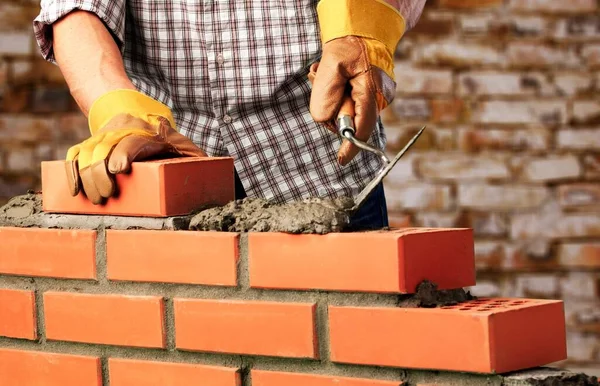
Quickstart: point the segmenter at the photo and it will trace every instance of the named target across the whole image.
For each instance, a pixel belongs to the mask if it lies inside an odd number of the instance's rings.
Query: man
[[[69,149],[66,160],[72,195],[82,192],[96,205],[115,193],[114,174],[127,172],[132,161],[165,154],[189,156],[230,156],[234,158],[236,173],[236,197],[259,197],[281,203],[308,197],[356,196],[382,166],[378,158],[340,139],[332,125],[345,94],[351,95],[355,105],[356,137],[384,149],[385,137],[378,115],[392,100],[394,93],[393,52],[405,32],[414,26],[427,0],[320,0],[206,0],[151,1],[147,0],[41,0],[41,13],[34,19],[34,31],[44,59],[59,65],[74,98],[89,121],[91,137]],[[387,226],[387,211],[383,189],[380,185],[353,220],[353,226],[372,228]]]

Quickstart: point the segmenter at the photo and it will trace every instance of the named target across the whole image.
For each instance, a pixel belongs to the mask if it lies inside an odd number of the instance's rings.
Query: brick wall
[[[474,294],[493,296],[528,296],[564,299],[568,326],[569,366],[600,370],[600,102],[600,14],[597,0],[556,1],[552,0],[430,0],[418,27],[404,38],[397,53],[398,98],[386,113],[390,152],[396,152],[422,123],[428,123],[428,130],[387,180],[388,200],[394,225],[457,227],[466,226],[474,228],[478,282]],[[31,20],[37,11],[37,2],[0,0],[0,200],[39,186],[41,160],[62,158],[68,146],[87,136],[86,122],[79,114],[57,69],[40,61],[31,36]]]

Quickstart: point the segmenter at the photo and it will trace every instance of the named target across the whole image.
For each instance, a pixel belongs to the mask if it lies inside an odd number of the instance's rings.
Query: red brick
[[[249,258],[250,286],[256,288],[307,289],[391,293],[412,293],[423,279],[437,283],[440,290],[475,285],[475,269],[472,231],[467,229],[405,228],[400,230],[318,235],[295,235],[280,233],[250,233],[249,238]]]
[[[95,254],[96,231],[90,230],[69,230],[30,228],[0,227],[0,273],[14,275],[51,277],[77,279],[96,279]]]
[[[303,386],[307,385],[314,386],[399,386],[404,383],[400,381],[391,381],[372,379],[365,379],[315,374],[297,373],[272,371],[258,370],[251,370],[252,386],[279,386],[283,385],[290,386]]]
[[[44,297],[44,313],[47,339],[80,342],[126,346],[158,348],[165,348],[165,335],[163,317],[164,311],[163,298],[155,296],[97,295],[54,292],[45,292]]]
[[[128,230],[108,230],[106,235],[107,245],[107,275],[110,280],[118,280],[179,283],[231,286],[237,286],[238,235],[233,233],[177,231]]]
[[[228,157],[210,158],[185,157],[173,159],[138,162],[133,162],[131,173],[116,175],[116,182],[119,188],[119,195],[108,200],[101,205],[94,205],[81,193],[75,197],[70,196],[65,170],[64,161],[50,161],[42,162],[42,185],[43,205],[45,212],[140,216],[163,217],[188,214],[201,207],[212,205],[224,205],[234,199],[234,184],[233,159]]]
[[[102,386],[100,359],[96,357],[58,354],[41,352],[0,349],[0,379],[3,386]]]
[[[436,308],[409,308],[347,307],[329,306],[329,316],[331,361],[342,363],[486,373],[501,373],[549,364],[566,358],[565,318],[562,301],[527,299],[493,298],[482,298],[475,301],[468,301],[455,306]]]
[[[439,5],[443,7],[454,8],[485,8],[495,6],[501,6],[505,0],[438,0]]]
[[[33,340],[37,338],[37,334],[35,310],[35,301],[33,291],[24,290],[0,289],[0,336]]]
[[[298,303],[285,303],[254,301],[183,299],[175,298],[174,303],[176,342],[176,347],[182,350],[214,352],[303,358],[318,358],[317,339],[315,328],[316,304]]]
[[[170,363],[151,361],[110,358],[108,362],[110,383],[113,386],[195,386],[199,384],[204,384],[214,386],[241,386],[241,378],[238,369],[234,368],[178,363]]]

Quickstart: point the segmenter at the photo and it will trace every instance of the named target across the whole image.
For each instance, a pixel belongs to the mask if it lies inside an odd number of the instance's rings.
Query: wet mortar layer
[[[73,229],[96,229],[101,226],[110,229],[187,230],[233,232],[282,232],[294,234],[324,234],[334,232],[351,231],[349,210],[353,205],[353,200],[348,198],[332,199],[310,199],[284,204],[274,204],[262,199],[247,199],[233,201],[224,206],[210,208],[185,216],[176,216],[164,218],[125,216],[43,213],[41,194],[30,192],[28,194],[14,197],[4,206],[0,208],[0,226],[33,227]]]
[[[204,210],[193,216],[190,223],[190,230],[232,232],[283,232],[295,234],[323,234],[333,232],[339,232],[348,229],[350,217],[348,211],[354,204],[353,199],[345,198],[328,200],[324,199],[310,199],[284,204],[272,204],[266,200],[246,198],[242,200],[236,200],[224,206]]]

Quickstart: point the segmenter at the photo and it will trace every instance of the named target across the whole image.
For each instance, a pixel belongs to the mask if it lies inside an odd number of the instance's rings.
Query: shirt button
[[[223,121],[228,124],[232,122],[232,118],[228,115],[226,115],[223,117]]]
[[[222,54],[218,54],[216,57],[217,62],[220,66],[221,65],[224,63],[224,58]]]

